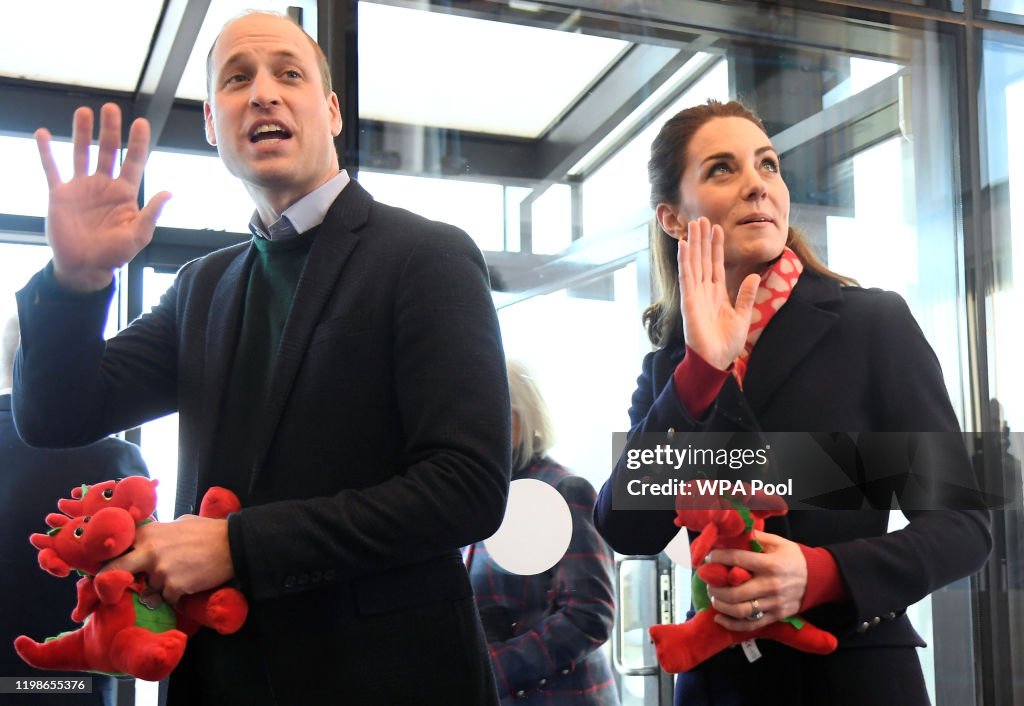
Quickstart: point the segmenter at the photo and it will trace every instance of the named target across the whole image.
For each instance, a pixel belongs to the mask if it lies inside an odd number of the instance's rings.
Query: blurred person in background
[[[4,607],[0,612],[0,676],[24,678],[56,678],[66,673],[32,669],[18,657],[13,648],[14,637],[25,635],[39,641],[79,627],[69,617],[77,601],[74,577],[58,578],[42,570],[38,562],[38,550],[29,543],[31,533],[48,531],[45,515],[58,511],[57,499],[69,497],[73,488],[132,475],[148,475],[147,467],[137,446],[116,438],[106,438],[87,446],[63,449],[43,449],[30,447],[18,436],[11,412],[11,393],[15,355],[20,343],[19,323],[16,315],[6,321],[0,341],[0,493],[5,509],[0,515],[0,602]],[[24,703],[42,706],[114,706],[117,681],[108,676],[68,672],[73,677],[92,676],[92,694],[36,694],[19,697]]]
[[[534,479],[550,484],[567,501],[572,521],[572,536],[564,557],[548,570],[534,576],[509,573],[494,561],[483,541],[468,547],[467,562],[503,704],[578,706],[617,706],[619,701],[609,659],[601,647],[609,637],[615,617],[612,554],[593,526],[592,513],[596,494],[591,484],[546,456],[553,443],[553,430],[547,406],[535,381],[520,362],[508,362],[508,377],[512,410],[512,479]]]

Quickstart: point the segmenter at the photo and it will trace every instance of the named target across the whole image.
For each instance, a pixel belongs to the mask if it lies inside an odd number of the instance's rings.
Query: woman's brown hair
[[[752,112],[736,101],[724,103],[712,99],[707,102],[681,111],[667,121],[652,144],[648,172],[651,189],[651,206],[656,209],[659,203],[679,204],[679,192],[689,144],[695,133],[708,122],[716,118],[737,117],[747,119],[765,131],[763,124]],[[659,348],[682,334],[678,277],[677,241],[665,232],[654,218],[650,228],[651,257],[659,298],[643,313],[643,321],[650,339]],[[857,281],[831,271],[818,258],[803,233],[790,225],[786,245],[799,257],[805,268],[834,279],[845,285],[854,285]]]

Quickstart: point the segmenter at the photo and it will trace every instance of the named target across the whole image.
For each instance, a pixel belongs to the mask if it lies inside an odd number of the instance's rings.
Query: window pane
[[[982,0],[981,4],[982,8],[989,11],[1019,15],[1024,15],[1024,0]]]
[[[989,146],[985,186],[994,202],[992,206],[994,247],[992,255],[993,289],[991,300],[993,359],[993,389],[1001,399],[1002,417],[1015,428],[1024,428],[1024,399],[1009,392],[1024,390],[1024,375],[1015,360],[1024,343],[1019,322],[1020,312],[1024,310],[1024,286],[1018,285],[1018,278],[1024,282],[1024,167],[1019,156],[1024,154],[1024,140],[1019,129],[1010,129],[1024,122],[1024,46],[990,40],[985,43],[986,55],[986,102],[989,107],[986,138]]]
[[[161,151],[154,151],[148,160],[144,187],[146,201],[159,191],[170,191],[172,196],[163,209],[159,221],[159,226],[245,232],[254,209],[253,203],[240,180],[230,174],[219,157]]]
[[[400,206],[427,218],[445,221],[461,228],[468,233],[482,250],[504,250],[503,191],[501,185],[446,179],[436,179],[389,174],[364,170],[359,172],[359,181],[377,200],[390,205]]]
[[[989,200],[991,240],[984,262],[988,278],[987,318],[988,376],[990,391],[988,431],[996,435],[998,447],[986,467],[986,479],[1011,502],[994,513],[995,556],[1002,558],[1001,585],[992,587],[994,621],[1007,628],[992,648],[1000,661],[995,670],[1012,668],[1014,703],[1024,703],[1024,673],[1019,666],[1024,662],[1024,508],[1022,464],[1024,456],[1024,375],[1021,371],[1020,353],[1024,344],[1020,317],[1024,307],[1024,163],[1024,138],[1019,127],[1024,119],[1024,40],[989,32],[984,41],[983,135],[985,154],[982,187]]]
[[[46,178],[40,163],[39,153],[34,139],[0,135],[0,154],[2,154],[7,175],[18,175],[17,178],[5,178],[0,193],[0,213],[45,217],[48,203],[48,192]],[[51,149],[62,180],[68,180],[72,173],[72,147],[71,142],[52,140]],[[90,151],[90,171],[95,168],[97,153],[95,148]],[[115,166],[115,173],[120,170]],[[120,161],[119,153],[116,162]]]
[[[625,400],[632,394],[639,362],[648,348],[637,317],[639,289],[637,264],[630,264],[605,277],[608,296],[604,298],[582,296],[585,285],[535,297],[500,310],[499,317],[507,357],[524,361],[550,408],[557,440],[550,455],[599,488],[607,478],[610,466],[611,432],[628,429]],[[578,355],[583,341],[587,350],[601,352],[594,355]],[[638,257],[646,258],[646,251]]]
[[[44,245],[36,245],[12,243],[0,243],[0,316],[3,322],[16,313],[15,292],[22,288],[32,275],[44,267],[51,258],[50,248]],[[4,234],[0,232],[0,240]]]
[[[47,245],[3,242],[5,234],[0,231],[0,315],[3,321],[17,313],[17,304],[14,296],[16,292],[26,285],[29,279],[46,265],[52,257],[52,250]],[[121,272],[117,272],[115,279],[115,295],[112,299],[104,332],[105,339],[115,335],[119,326],[119,288]]]
[[[533,138],[542,134],[629,44],[619,39],[528,26],[367,2],[359,2],[359,54],[360,117],[364,119],[459,129],[474,132]],[[471,102],[464,99],[466,94],[473,94]]]
[[[666,120],[679,111],[712,98],[721,101],[729,101],[728,61],[719,60],[709,68],[702,65],[704,74],[666,109],[651,121],[650,125],[631,140],[616,154],[583,182],[583,224],[585,237],[618,232],[646,223],[654,216],[649,202],[650,196],[647,168],[652,143]]]
[[[572,240],[571,205],[571,191],[569,185],[557,184],[549,187],[537,198],[533,201],[531,211],[532,239],[532,252],[540,254],[551,254],[556,253],[568,247]]]
[[[83,85],[128,92],[135,89],[148,54],[153,34],[161,15],[162,3],[157,0],[107,0],[99,5],[68,0],[35,0],[31,2],[5,3],[3,25],[0,29],[0,75],[62,84]],[[131,29],[116,33],[116,38],[105,42],[98,38],[109,36],[112,25]]]
[[[531,194],[532,190],[524,187],[505,187],[505,218],[506,240],[504,249],[513,252],[521,251],[521,227],[522,223],[521,210],[522,201]]]
[[[169,521],[174,518],[175,492],[177,480],[178,436],[178,415],[175,413],[147,423],[141,427],[141,448],[152,477],[160,480],[157,513],[160,521]],[[175,275],[154,272],[153,268],[146,267],[143,271],[143,311],[148,312],[158,303],[161,296],[173,282]]]

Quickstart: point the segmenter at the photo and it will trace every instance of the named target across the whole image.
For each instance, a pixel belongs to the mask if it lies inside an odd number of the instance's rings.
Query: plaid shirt
[[[486,634],[502,704],[577,706],[618,706],[619,699],[608,659],[599,648],[608,638],[615,619],[612,554],[593,526],[592,511],[596,495],[590,483],[543,456],[514,474],[512,479],[529,478],[545,481],[557,489],[569,505],[573,526],[572,537],[565,556],[554,567],[541,574],[530,576],[510,574],[496,565],[481,541],[468,548],[466,555],[467,566]]]

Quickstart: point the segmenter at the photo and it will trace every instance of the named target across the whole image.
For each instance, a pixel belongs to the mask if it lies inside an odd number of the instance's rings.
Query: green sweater
[[[281,338],[299,280],[317,228],[313,228],[297,237],[285,240],[269,241],[259,236],[252,238],[256,253],[247,281],[239,328],[240,332],[221,412],[210,484],[227,487],[238,495],[243,505],[247,503],[254,462],[251,435],[255,420],[264,408]]]

